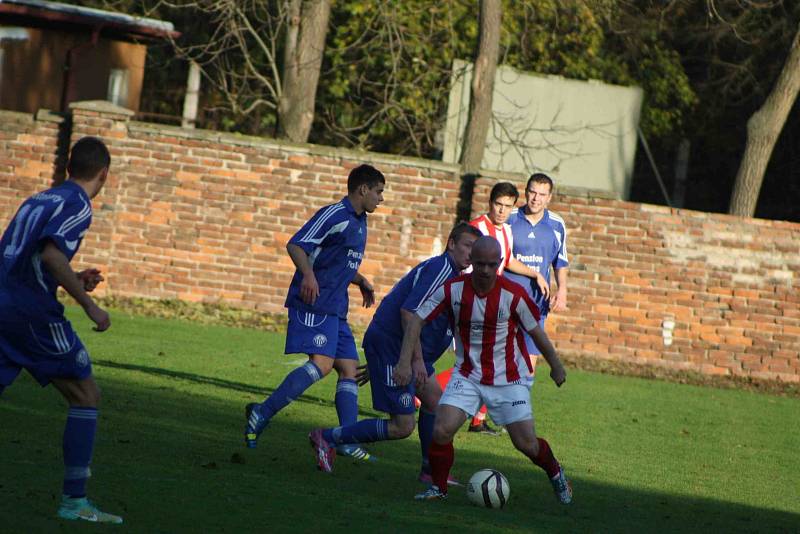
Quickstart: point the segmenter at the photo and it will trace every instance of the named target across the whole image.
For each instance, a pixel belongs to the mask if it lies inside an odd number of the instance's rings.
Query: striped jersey
[[[499,242],[501,249],[501,262],[498,271],[498,275],[502,274],[511,259],[511,253],[513,249],[513,234],[510,225],[504,222],[499,229],[489,218],[488,215],[485,214],[469,222],[470,225],[480,230],[483,235],[493,237]]]
[[[0,240],[2,259],[0,266],[0,288],[22,313],[37,316],[43,312],[63,313],[63,307],[56,298],[57,282],[42,264],[41,251],[46,241],[52,241],[70,261],[78,250],[83,238],[92,222],[92,209],[90,199],[81,186],[70,179],[62,184],[29,197],[20,207]]]
[[[346,318],[349,305],[348,286],[352,281],[363,259],[367,238],[367,213],[357,215],[348,198],[344,197],[340,202],[323,207],[295,233],[288,243],[299,246],[308,256],[319,286],[319,295],[313,305],[305,304],[300,297],[302,274],[296,270],[292,279],[284,306],[306,312],[333,315]]]
[[[567,235],[564,220],[560,215],[545,209],[541,220],[534,225],[525,216],[524,207],[511,214],[509,221],[513,236],[513,244],[512,251],[515,258],[524,264],[543,275],[549,284],[551,266],[555,269],[569,266],[567,251]],[[506,276],[524,287],[545,316],[549,311],[549,303],[539,290],[537,284],[527,277],[509,272]]]
[[[394,337],[398,342],[402,342],[404,331],[402,325],[401,308],[414,314],[426,300],[446,281],[460,274],[449,254],[446,252],[440,255],[427,259],[416,266],[400,280],[382,300],[376,311],[370,324],[370,328],[378,327],[384,335]],[[424,361],[434,363],[450,345],[452,340],[452,333],[447,317],[440,316],[423,327],[420,337]]]
[[[528,376],[532,371],[523,336],[523,331],[529,332],[537,326],[540,318],[539,310],[522,287],[502,276],[497,277],[494,287],[484,296],[477,295],[472,284],[472,274],[465,274],[445,282],[417,311],[418,316],[427,321],[434,320],[442,314],[448,316],[453,327],[456,350],[455,370],[468,379],[488,385],[507,385]]]

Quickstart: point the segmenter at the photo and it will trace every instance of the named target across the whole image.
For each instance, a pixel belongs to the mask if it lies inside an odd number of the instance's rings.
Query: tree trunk
[[[292,0],[289,9],[289,22],[286,35],[282,85],[278,108],[278,136],[295,142],[307,142],[314,116],[315,98],[320,72],[331,7],[330,0]]]
[[[501,0],[482,0],[480,12],[480,32],[478,53],[473,70],[469,116],[465,131],[460,160],[462,174],[475,174],[479,172],[484,153],[491,116],[493,91],[498,59],[502,11]]]
[[[753,114],[747,123],[747,140],[744,153],[736,179],[730,202],[729,214],[751,217],[755,214],[758,198],[764,176],[771,154],[800,89],[800,25],[794,38],[786,62],[772,91],[761,108]]]

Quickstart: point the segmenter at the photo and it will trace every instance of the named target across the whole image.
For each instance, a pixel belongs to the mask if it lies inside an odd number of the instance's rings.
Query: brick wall
[[[4,226],[21,200],[60,176],[66,144],[88,134],[104,137],[112,151],[112,172],[108,185],[95,200],[94,222],[74,265],[96,265],[108,275],[100,293],[224,303],[267,311],[280,311],[293,268],[284,248],[289,237],[319,207],[343,197],[348,170],[366,161],[387,174],[385,202],[370,219],[369,241],[362,271],[373,281],[380,297],[413,265],[441,249],[455,217],[459,188],[456,167],[439,162],[307,145],[295,145],[259,138],[133,122],[128,111],[103,102],[75,103],[70,119],[42,112],[35,117],[0,111],[0,213]],[[560,350],[585,357],[624,360],[715,374],[747,375],[756,378],[800,382],[800,300],[797,281],[800,268],[800,224],[739,218],[623,202],[583,191],[563,190],[550,206],[567,219],[571,259],[569,312],[550,316],[547,328]],[[477,180],[473,198],[475,212],[483,211],[490,186],[502,175]],[[661,325],[666,317],[676,322],[673,345],[664,346]],[[366,322],[372,313],[357,307],[361,298],[353,288],[353,320]],[[510,177],[521,186],[522,176]]]
[[[367,255],[360,271],[372,281],[380,295],[419,260],[440,249],[454,220],[457,186],[454,167],[439,163],[305,145],[287,145],[265,139],[130,122],[128,111],[101,103],[82,103],[73,109],[72,142],[85,135],[99,135],[108,142],[112,155],[111,180],[95,201],[95,220],[78,261],[97,265],[110,275],[103,291],[125,296],[146,296],[227,303],[271,312],[282,312],[285,295],[294,268],[284,248],[292,234],[321,206],[340,200],[346,193],[346,178],[351,168],[368,161],[387,175],[385,202],[370,218]],[[356,320],[367,321],[372,312],[352,305]],[[355,305],[362,303],[359,291],[352,286],[351,297]]]
[[[800,224],[738,217],[621,201],[567,188],[557,190],[550,208],[564,217],[568,231],[568,249],[571,263],[568,288],[568,311],[549,315],[547,329],[560,350],[596,358],[628,361],[717,375],[743,375],[757,378],[799,382],[800,376]],[[477,180],[473,200],[473,213],[485,212],[490,188],[497,180],[513,181],[524,189],[524,177],[495,175]],[[674,321],[673,343],[665,346],[663,322]]]

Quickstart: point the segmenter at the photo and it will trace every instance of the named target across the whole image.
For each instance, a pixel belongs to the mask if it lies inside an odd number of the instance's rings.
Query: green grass
[[[593,532],[694,531],[797,532],[800,528],[800,483],[797,454],[800,449],[800,399],[572,371],[564,388],[554,388],[543,366],[533,393],[538,433],[548,439],[573,481],[576,502],[567,508],[557,504],[544,474],[513,449],[507,436],[495,438],[461,432],[457,435],[454,474],[463,480],[480,467],[494,467],[507,475],[513,492],[505,510],[493,511],[472,507],[457,488],[446,502],[416,503],[410,497],[422,487],[416,481],[419,452],[417,438],[375,445],[371,450],[381,459],[377,464],[361,464],[339,458],[333,475],[318,473],[305,436],[312,427],[335,424],[332,376],[319,383],[275,418],[255,451],[245,449],[241,440],[244,403],[263,399],[303,357],[282,355],[283,336],[264,332],[116,314],[110,332],[94,334],[80,312],[72,307],[68,313],[89,349],[104,396],[89,495],[103,507],[126,518],[124,527],[103,527],[60,521],[54,517],[62,477],[60,442],[66,410],[54,388],[40,389],[28,375],[22,375],[0,400],[0,532],[41,532],[127,529],[134,532],[419,532],[428,531],[510,532],[533,531]],[[361,390],[361,416],[371,416],[369,391]]]

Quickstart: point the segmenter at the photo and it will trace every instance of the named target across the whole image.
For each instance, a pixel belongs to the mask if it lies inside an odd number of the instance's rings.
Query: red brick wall
[[[571,264],[568,287],[568,311],[549,315],[547,329],[559,349],[596,358],[635,362],[720,375],[744,375],[759,379],[800,380],[800,224],[729,216],[622,201],[558,189],[550,207],[564,217],[568,231],[568,249]],[[496,176],[478,179],[473,198],[473,213],[485,211],[491,186],[498,180],[514,181],[522,192],[525,177]],[[665,346],[662,326],[665,319],[675,321],[672,345]]]
[[[78,261],[98,265],[109,274],[104,290],[117,295],[145,296],[226,303],[280,313],[293,268],[284,248],[290,237],[319,207],[339,200],[345,195],[348,170],[367,161],[387,175],[385,202],[370,218],[367,251],[361,270],[373,283],[380,296],[416,262],[431,255],[437,239],[443,242],[453,224],[458,187],[453,167],[440,163],[303,145],[287,145],[264,139],[130,122],[120,108],[84,104],[73,109],[73,142],[84,135],[101,135],[108,143],[113,156],[110,182],[95,201],[95,220]],[[367,321],[372,313],[360,307],[361,295],[355,287],[351,288],[352,312],[360,321]]]
[[[108,275],[102,293],[213,302],[279,312],[293,269],[284,248],[288,238],[317,208],[343,197],[348,169],[366,161],[387,174],[385,202],[370,219],[370,235],[362,271],[373,281],[380,297],[415,263],[439,251],[455,218],[459,187],[454,166],[432,161],[277,142],[273,140],[131,122],[127,110],[100,103],[81,103],[72,108],[71,141],[88,134],[103,136],[112,151],[112,171],[108,185],[95,200],[94,222],[74,265],[97,265]],[[612,359],[717,374],[747,375],[759,379],[800,380],[800,224],[740,218],[617,201],[597,194],[566,190],[557,195],[551,207],[567,220],[571,261],[569,311],[548,318],[548,330],[560,350],[589,358]],[[56,139],[61,118],[41,112],[35,120],[27,115],[1,112],[0,121],[0,216],[4,226],[24,196],[50,185],[59,153]],[[483,211],[494,178],[480,178],[474,191],[474,212]],[[353,320],[365,322],[372,312],[359,308],[360,298],[356,289],[351,290]],[[664,318],[675,318],[674,343],[664,346],[661,326]],[[521,186],[522,177],[511,177]]]

